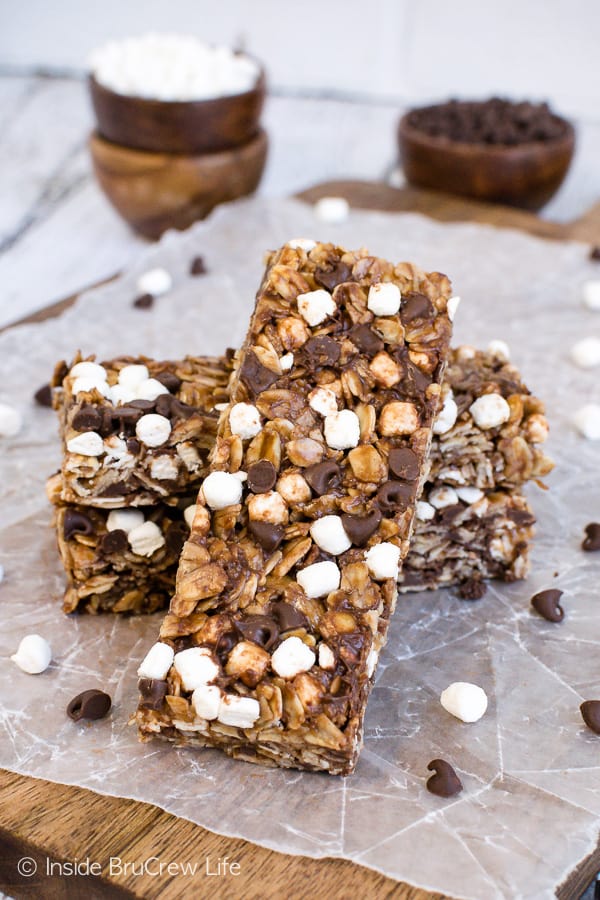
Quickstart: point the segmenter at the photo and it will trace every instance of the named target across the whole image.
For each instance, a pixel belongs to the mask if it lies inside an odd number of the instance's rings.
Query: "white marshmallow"
[[[138,668],[137,673],[140,678],[146,678],[158,680],[165,679],[173,662],[174,656],[174,651],[168,644],[161,642],[157,642],[151,647]]]
[[[461,298],[458,296],[450,297],[447,303],[447,312],[449,320],[453,322],[457,311],[461,301]]]
[[[128,534],[131,530],[143,524],[145,520],[143,512],[139,509],[127,508],[118,508],[110,511],[107,517],[106,526],[108,531],[123,530]]]
[[[429,503],[425,501],[418,501],[416,505],[416,518],[421,521],[428,521],[432,520],[435,516],[435,508]]]
[[[297,582],[303,589],[307,596],[312,599],[325,596],[339,588],[341,576],[338,566],[333,561],[323,561],[311,565],[297,572],[296,578]]]
[[[289,516],[288,508],[282,496],[276,491],[271,491],[266,492],[253,495],[248,498],[248,511],[249,519],[256,522],[265,522],[275,524],[287,524]]]
[[[337,398],[334,392],[328,388],[318,388],[313,390],[309,394],[309,404],[311,408],[323,416],[327,416],[338,412]]]
[[[136,399],[142,399],[151,401],[156,400],[158,396],[169,393],[169,391],[162,383],[157,380],[152,378],[148,378],[139,384],[136,390]]]
[[[114,405],[127,404],[138,398],[135,390],[131,388],[117,384],[110,387],[109,394],[109,398]]]
[[[589,440],[600,440],[600,405],[596,404],[587,404],[577,410],[573,418],[573,422],[575,426],[581,434],[581,435]]]
[[[510,360],[510,349],[507,343],[502,340],[496,339],[489,343],[487,348],[488,352],[495,356]]]
[[[484,492],[476,487],[468,486],[456,487],[456,494],[460,500],[470,505],[479,502],[484,496]]]
[[[596,311],[600,311],[600,280],[587,280],[582,286],[582,303],[589,309]]]
[[[224,724],[232,727],[247,728],[251,728],[260,716],[260,706],[258,701],[250,697],[244,697],[232,694],[225,694],[222,698],[220,703],[218,715],[218,721]]]
[[[475,684],[463,682],[451,683],[441,694],[440,702],[444,709],[457,718],[468,723],[476,722],[483,716],[487,709],[488,699],[484,690]]]
[[[445,397],[443,406],[436,418],[433,425],[433,430],[434,434],[445,434],[453,427],[456,422],[458,412],[458,408],[451,391]]]
[[[24,637],[21,641],[16,653],[9,658],[23,671],[29,674],[40,674],[46,670],[50,664],[52,657],[52,653],[50,645],[44,638],[37,634],[31,634]]]
[[[310,534],[314,541],[322,550],[333,555],[338,555],[343,553],[351,547],[351,542],[343,527],[341,516],[333,515],[327,515],[314,521],[310,527]]]
[[[232,474],[220,471],[216,471],[209,474],[205,479],[202,486],[202,491],[207,505],[212,509],[217,510],[222,509],[240,502],[243,490],[242,484],[239,478]]]
[[[131,364],[123,367],[120,371],[118,377],[118,384],[125,388],[129,388],[135,391],[139,386],[150,377],[148,367],[142,364]]]
[[[373,646],[368,653],[366,664],[366,669],[368,677],[371,678],[375,670],[378,660],[379,656],[379,652]]]
[[[303,238],[296,238],[288,241],[288,246],[292,249],[301,249],[308,253],[316,246],[316,241],[311,239]]]
[[[360,439],[360,421],[355,413],[350,410],[342,410],[326,416],[324,423],[324,431],[327,444],[333,449],[341,450],[356,447]]]
[[[255,437],[261,431],[261,419],[259,411],[254,405],[242,402],[233,405],[229,414],[229,422],[232,433],[241,437],[243,440]]]
[[[298,674],[309,670],[315,664],[316,656],[312,649],[297,636],[291,636],[283,641],[272,654],[271,664],[274,671],[283,678],[293,678]]]
[[[314,205],[314,212],[316,217],[319,221],[331,224],[338,224],[344,221],[348,218],[350,208],[346,198],[332,196],[330,197],[324,197],[318,200]]]
[[[594,336],[590,336],[581,340],[574,345],[571,350],[571,356],[574,363],[582,368],[592,368],[600,365],[600,339]]]
[[[154,413],[149,413],[141,417],[136,424],[136,435],[141,442],[149,447],[158,447],[164,444],[168,439],[171,433],[171,424],[168,418]]]
[[[446,485],[442,485],[433,489],[429,492],[428,499],[429,504],[438,510],[457,504],[459,500],[457,492],[454,488]]]
[[[102,436],[96,432],[92,431],[88,431],[79,434],[67,441],[67,448],[69,452],[75,453],[83,456],[96,457],[102,455],[105,451]]]
[[[74,379],[72,386],[72,393],[76,396],[81,392],[89,393],[95,389],[103,396],[108,398],[111,394],[111,389],[105,380],[97,379],[93,377],[82,376]]]
[[[191,530],[193,523],[197,508],[196,503],[187,507],[184,511],[183,515],[186,523]]]
[[[294,361],[294,357],[293,353],[289,352],[283,355],[279,360],[282,371],[289,371],[293,367]]]
[[[221,690],[215,685],[201,685],[195,689],[192,695],[192,704],[197,716],[208,721],[216,719],[219,713],[222,694]]]
[[[290,472],[282,475],[277,482],[276,487],[279,494],[291,505],[308,502],[311,498],[312,494],[309,486],[303,476],[298,473]]]
[[[119,468],[124,465],[133,461],[134,457],[129,451],[125,440],[116,435],[112,435],[104,440],[103,444],[106,455],[104,461],[104,466]]]
[[[90,378],[98,382],[106,381],[107,377],[107,373],[103,366],[91,361],[83,361],[74,365],[69,372],[69,376],[75,379],[81,377]]]
[[[179,467],[176,459],[169,456],[163,455],[152,459],[150,469],[152,478],[159,480],[173,480],[177,479],[179,471]]]
[[[510,416],[510,408],[508,403],[500,394],[494,393],[490,393],[480,397],[468,408],[477,426],[483,429],[489,429],[497,427],[509,420]]]
[[[391,282],[381,282],[370,286],[368,295],[367,306],[376,316],[388,316],[395,315],[400,310],[401,296],[401,292],[397,285]]]
[[[325,289],[318,289],[317,290],[298,295],[297,300],[297,307],[299,312],[308,324],[313,327],[321,323],[336,311],[336,305],[331,296]]]
[[[392,578],[397,580],[399,572],[400,548],[389,542],[383,542],[373,546],[366,551],[365,556],[365,560],[372,576],[377,580]]]
[[[335,668],[335,655],[329,646],[325,642],[320,642],[318,648],[318,664],[320,668],[328,670]]]
[[[128,534],[128,539],[132,552],[138,555],[148,557],[152,556],[156,551],[165,545],[166,541],[159,527],[153,521],[147,521],[131,529]]]
[[[187,691],[192,691],[199,687],[212,683],[219,674],[219,668],[212,658],[210,651],[206,648],[193,647],[175,654],[173,664],[181,678],[183,686]]]
[[[22,427],[23,421],[21,413],[16,409],[6,404],[0,403],[0,437],[12,437],[18,434]]]
[[[172,279],[168,271],[161,267],[157,267],[146,272],[139,276],[136,282],[137,291],[142,295],[149,294],[155,297],[159,296],[169,291],[172,286]]]

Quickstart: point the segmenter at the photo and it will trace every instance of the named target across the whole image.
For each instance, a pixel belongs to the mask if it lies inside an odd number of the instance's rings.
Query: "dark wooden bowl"
[[[259,122],[265,95],[265,76],[262,70],[254,88],[244,93],[197,101],[161,101],[119,94],[99,84],[92,75],[89,79],[90,92],[99,134],[113,143],[134,149],[158,152],[193,154],[217,152],[248,143],[259,131]]]
[[[564,179],[572,159],[575,145],[575,135],[573,127],[565,119],[566,135],[551,141],[526,143],[513,146],[505,146],[463,143],[443,137],[433,137],[409,125],[407,113],[399,122],[398,138],[403,169],[408,182],[418,186],[536,211],[545,205],[555,193]]]
[[[95,174],[103,191],[112,205],[134,230],[151,239],[157,239],[168,228],[185,229],[195,221],[204,217],[218,204],[251,194],[258,185],[264,169],[267,153],[267,135],[261,129],[257,136],[242,146],[216,153],[197,155],[154,153],[135,150],[106,141],[97,133],[92,133],[89,143]]]

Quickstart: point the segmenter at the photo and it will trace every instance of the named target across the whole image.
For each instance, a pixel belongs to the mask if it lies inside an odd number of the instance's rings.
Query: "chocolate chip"
[[[308,467],[304,469],[304,478],[317,495],[321,496],[329,492],[338,485],[340,477],[340,470],[338,465],[332,460],[327,460],[322,462]]]
[[[203,275],[207,273],[207,269],[204,260],[202,256],[198,255],[199,256],[194,257],[190,265],[189,271],[192,276],[196,276]]]
[[[341,350],[339,343],[333,339],[327,336],[317,336],[309,339],[304,345],[301,351],[308,356],[311,367],[315,368],[329,366],[334,366],[338,361],[340,356]]]
[[[215,651],[222,665],[225,666],[230,653],[233,648],[239,642],[238,634],[234,631],[230,630],[220,634],[215,647]]]
[[[449,763],[441,759],[435,759],[428,764],[427,769],[436,773],[427,780],[426,786],[428,791],[438,796],[447,798],[454,796],[462,791],[463,786],[454,769]]]
[[[184,521],[171,522],[165,533],[165,539],[167,550],[173,555],[178,557],[185,543],[189,536],[189,529]]]
[[[562,621],[564,617],[564,611],[559,602],[563,592],[556,589],[548,589],[538,593],[532,597],[531,604],[538,613],[547,620],[551,622],[558,623]]]
[[[458,589],[458,596],[462,599],[470,601],[475,601],[481,599],[485,594],[487,590],[487,585],[481,578],[472,578],[463,582]]]
[[[315,270],[314,275],[315,281],[324,287],[331,293],[337,285],[347,282],[351,279],[351,268],[345,263],[340,260],[337,264],[328,269],[319,268]]]
[[[588,523],[584,529],[586,536],[582,543],[582,550],[589,552],[600,550],[600,523]]]
[[[97,720],[106,716],[111,708],[112,702],[110,696],[106,693],[97,689],[90,689],[79,694],[71,700],[67,707],[67,713],[69,717],[75,721],[82,719]]]
[[[535,516],[525,510],[515,508],[508,511],[507,515],[517,526],[529,526],[535,524]]]
[[[115,529],[104,534],[100,539],[98,546],[100,551],[103,555],[118,554],[122,554],[129,549],[127,534],[123,529]]]
[[[245,358],[240,370],[240,378],[247,388],[251,396],[255,397],[278,380],[279,375],[262,364],[256,354],[251,350],[246,353]]]
[[[353,327],[348,334],[350,339],[357,347],[361,352],[367,355],[372,356],[384,349],[384,341],[377,335],[373,331],[368,325],[364,324]]]
[[[269,461],[263,459],[249,466],[247,473],[247,481],[248,487],[253,493],[258,494],[270,491],[276,483],[277,473],[273,464]]]
[[[49,383],[40,387],[34,394],[34,399],[37,404],[44,407],[52,407],[52,389]]]
[[[584,722],[591,730],[597,734],[600,734],[600,700],[587,700],[580,705],[580,709]]]
[[[89,404],[85,404],[75,414],[71,422],[72,427],[77,431],[81,432],[92,431],[100,431],[102,424],[102,417],[97,408]]]
[[[136,308],[145,310],[149,309],[153,306],[154,302],[154,295],[147,293],[140,296],[134,300],[132,305]]]
[[[279,637],[280,629],[275,619],[270,616],[256,614],[246,615],[243,620],[234,623],[241,636],[246,640],[251,641],[268,650],[273,646]]]
[[[158,710],[161,708],[168,689],[167,681],[163,680],[147,678],[140,678],[138,682],[138,689],[141,695],[140,706],[149,709]]]
[[[176,375],[170,372],[162,372],[152,376],[160,383],[171,393],[174,394],[179,390],[182,384],[182,380]]]
[[[389,451],[388,464],[391,471],[398,479],[405,481],[414,481],[419,477],[420,469],[419,459],[415,452],[409,448],[394,448]]]
[[[133,408],[141,411],[145,414],[149,413],[153,411],[155,407],[155,400],[137,399],[129,402],[129,408]],[[120,407],[114,411],[118,414],[120,414],[122,407]],[[166,396],[165,394],[160,396]]]
[[[157,414],[161,415],[174,421],[181,419],[185,420],[190,418],[196,411],[194,407],[184,403],[171,394],[161,394],[155,402],[155,407]]]
[[[94,525],[91,519],[83,513],[72,509],[67,509],[63,521],[63,530],[64,538],[67,542],[77,533],[89,535],[94,534]]]
[[[359,516],[348,514],[342,514],[341,518],[343,527],[351,541],[356,546],[362,546],[377,529],[382,519],[382,514],[378,508],[374,507],[364,516]]]
[[[280,544],[283,539],[284,533],[284,528],[280,525],[264,522],[248,520],[248,528],[250,532],[261,546],[268,552],[273,552]]]
[[[376,501],[381,511],[385,514],[389,515],[404,511],[408,506],[413,498],[414,488],[412,484],[395,481],[387,481],[377,490]]]
[[[590,248],[589,259],[593,261],[600,261],[600,246],[593,246]]]
[[[431,302],[427,296],[418,292],[409,292],[402,295],[402,303],[400,311],[400,316],[403,323],[409,322],[415,319],[421,319],[433,317],[435,311]]]
[[[139,454],[141,450],[141,443],[135,438],[128,438],[126,443],[128,452],[135,456]]]
[[[279,601],[271,605],[271,612],[278,624],[281,633],[291,630],[308,626],[308,621],[305,615],[299,610],[285,601]]]

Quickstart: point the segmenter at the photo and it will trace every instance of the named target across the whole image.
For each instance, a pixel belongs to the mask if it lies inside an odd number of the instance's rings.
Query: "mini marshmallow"
[[[464,722],[471,723],[478,721],[486,711],[488,703],[488,699],[484,690],[475,684],[463,682],[456,682],[448,686],[440,695],[440,702],[446,711]]]
[[[110,467],[114,467],[118,468],[128,463],[133,461],[134,457],[129,451],[125,440],[115,435],[112,435],[105,439],[103,443],[106,456],[104,460],[104,465]]]
[[[173,664],[181,679],[185,689],[190,691],[213,682],[219,674],[219,668],[212,658],[210,651],[206,648],[193,647],[175,654]]]
[[[282,475],[277,482],[276,487],[279,494],[291,505],[307,502],[311,499],[312,493],[308,484],[301,474],[290,472]]]
[[[97,379],[92,377],[82,376],[74,379],[72,386],[72,391],[75,396],[82,392],[89,393],[94,390],[96,390],[104,397],[110,397],[111,389],[105,380]]]
[[[397,285],[391,282],[381,282],[370,286],[368,295],[367,306],[376,316],[388,316],[395,315],[400,310],[401,296],[401,292]]]
[[[310,527],[310,534],[317,546],[324,551],[333,555],[338,555],[343,553],[351,547],[351,542],[343,527],[341,517],[336,515],[326,515],[321,518],[314,521]]]
[[[293,367],[294,361],[294,354],[290,352],[283,355],[279,360],[282,371],[289,371]]]
[[[484,496],[484,492],[476,487],[468,486],[456,487],[456,494],[460,500],[470,505],[479,502]]]
[[[468,408],[477,426],[483,429],[489,429],[498,427],[510,419],[510,408],[508,403],[500,394],[494,393],[489,393],[480,397]]]
[[[137,673],[140,678],[146,678],[158,680],[164,680],[170,670],[174,657],[174,651],[168,644],[161,642],[156,642],[150,649],[139,666]]]
[[[69,376],[75,379],[81,377],[90,378],[96,381],[106,381],[107,377],[107,373],[103,366],[91,361],[83,361],[74,365],[69,372]]]
[[[179,467],[176,459],[169,456],[162,455],[156,458],[152,459],[150,469],[151,477],[157,480],[176,480],[179,473]]]
[[[571,357],[574,363],[582,368],[592,368],[600,365],[600,339],[594,336],[590,336],[581,340],[574,345],[571,350]]]
[[[142,443],[149,447],[158,447],[164,444],[168,439],[171,433],[171,424],[168,418],[158,414],[151,413],[142,416],[138,421],[136,425],[136,436]]]
[[[216,685],[201,685],[193,691],[191,702],[197,716],[206,720],[213,720],[218,717],[222,694],[221,690]]]
[[[140,295],[149,294],[155,297],[159,296],[169,291],[172,286],[172,279],[168,271],[161,267],[157,267],[146,272],[139,276],[136,282],[136,286],[137,290]]]
[[[276,491],[270,491],[253,495],[248,498],[248,513],[250,520],[257,522],[265,522],[273,524],[287,524],[289,515],[287,506],[280,494]]]
[[[418,501],[416,505],[416,518],[421,521],[431,521],[435,516],[436,510],[431,504],[425,501]]]
[[[589,440],[600,440],[600,405],[596,404],[588,404],[578,409],[573,418],[573,422],[575,426],[581,434],[581,435]]]
[[[371,678],[376,668],[379,656],[379,652],[372,646],[367,657],[366,666],[367,676]]]
[[[271,664],[274,671],[283,678],[293,678],[298,674],[310,670],[315,663],[316,657],[312,649],[297,636],[291,636],[283,641],[272,654]]]
[[[288,241],[288,246],[292,249],[301,249],[308,253],[316,246],[316,242],[314,240],[306,238],[296,238]]]
[[[365,554],[365,560],[372,576],[377,580],[392,578],[397,580],[399,572],[400,548],[389,542],[382,542],[369,548]]]
[[[229,414],[229,422],[232,433],[241,437],[243,440],[255,437],[261,431],[261,420],[259,411],[254,405],[242,402],[233,405]]]
[[[358,445],[360,438],[360,421],[355,413],[350,410],[342,410],[326,416],[324,423],[324,431],[327,444],[333,449],[340,450],[353,448]]]
[[[225,694],[222,698],[220,703],[218,715],[218,721],[224,724],[232,727],[245,728],[251,728],[260,716],[260,706],[258,701],[250,697],[244,697],[233,694]]]
[[[339,588],[341,576],[338,566],[333,561],[323,561],[308,566],[297,572],[296,578],[297,582],[303,589],[307,596],[312,599],[325,596]]]
[[[458,295],[450,298],[447,302],[447,312],[449,320],[453,322],[457,311],[461,301],[461,299]]]
[[[488,352],[495,356],[510,360],[510,350],[508,344],[502,340],[496,339],[489,343],[487,348]]]
[[[197,508],[197,504],[194,504],[189,506],[183,511],[184,519],[186,523],[191,530],[193,523]]]
[[[297,307],[300,314],[311,327],[321,324],[325,319],[332,315],[336,310],[336,305],[331,296],[325,289],[318,289],[317,290],[298,295],[297,300]]]
[[[152,556],[156,551],[165,545],[166,541],[159,527],[153,521],[147,521],[131,529],[128,534],[128,539],[132,552],[138,555],[148,557]]]
[[[338,412],[337,398],[334,392],[328,388],[318,388],[311,391],[308,398],[310,407],[317,412],[325,417]]]
[[[582,303],[589,309],[595,311],[600,311],[600,280],[587,280],[582,286]]]
[[[433,434],[445,434],[453,427],[456,422],[458,412],[458,408],[451,391],[445,397],[443,406],[436,418],[433,425]]]
[[[21,641],[16,653],[9,658],[23,671],[29,674],[40,674],[46,670],[50,664],[52,656],[51,648],[48,642],[44,638],[37,634],[31,634],[24,637]]]
[[[209,474],[205,479],[202,486],[202,491],[207,505],[214,510],[224,509],[228,506],[236,504],[240,502],[242,496],[243,488],[240,479],[229,473],[218,471]]]
[[[127,404],[136,399],[138,399],[136,392],[134,389],[117,384],[109,388],[109,398],[115,406],[122,404],[122,405]]]
[[[314,205],[314,212],[316,217],[319,221],[331,224],[338,224],[344,221],[348,218],[350,208],[346,198],[332,196],[330,197],[324,197],[318,200]]]
[[[433,489],[429,492],[428,499],[429,504],[438,510],[457,504],[459,500],[457,492],[454,488],[446,485],[442,485]]]
[[[318,663],[319,667],[326,670],[335,668],[335,655],[329,646],[325,643],[321,642],[318,647]]]
[[[152,378],[148,378],[139,384],[136,389],[136,399],[142,399],[152,401],[161,395],[170,393],[166,386],[156,379]]]
[[[120,371],[118,377],[118,384],[125,388],[129,388],[135,391],[143,382],[150,378],[149,371],[146,365],[140,364],[131,364],[123,367]]]
[[[84,456],[95,457],[102,455],[105,451],[102,436],[96,432],[91,431],[81,433],[67,441],[67,451]]]
[[[107,531],[122,530],[128,534],[133,529],[143,524],[145,520],[143,512],[139,509],[127,508],[118,508],[110,511],[106,521]]]
[[[0,403],[0,437],[12,437],[17,435],[21,429],[23,424],[22,416],[18,410],[6,404]]]

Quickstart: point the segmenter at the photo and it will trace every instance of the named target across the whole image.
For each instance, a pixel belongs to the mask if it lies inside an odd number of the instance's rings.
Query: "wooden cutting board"
[[[94,900],[98,898],[137,898],[141,900],[193,900],[204,896],[216,900],[263,900],[270,897],[297,900],[308,897],[344,900],[348,897],[409,900],[429,900],[443,897],[399,883],[352,863],[340,860],[316,860],[276,853],[241,840],[224,838],[147,804],[102,796],[85,790],[20,776],[0,769],[0,889],[17,898],[42,898],[46,900]],[[345,196],[353,207],[399,212],[416,211],[442,221],[471,221],[516,228],[553,240],[577,239],[600,246],[600,202],[578,221],[566,224],[548,222],[526,212],[407,187],[396,189],[381,183],[339,181],[316,185],[298,196],[311,203],[326,195]],[[558,892],[559,900],[576,900],[600,868],[600,844],[595,853],[579,864]],[[139,865],[155,856],[164,862],[201,863],[201,872],[193,877],[177,874],[153,875],[153,863],[147,875],[110,862],[110,858]],[[102,875],[69,875],[64,863],[89,860],[100,864]],[[21,321],[36,322],[57,315],[76,300],[72,296]],[[38,867],[35,875],[20,876],[16,864],[26,856]],[[228,864],[240,864],[234,875]]]

